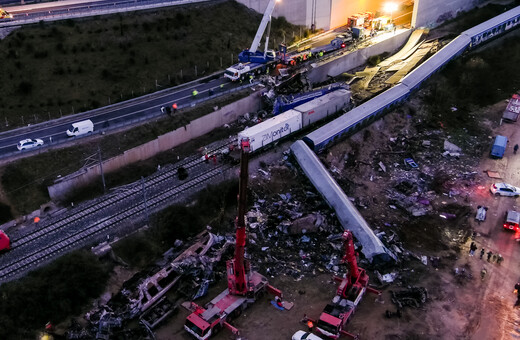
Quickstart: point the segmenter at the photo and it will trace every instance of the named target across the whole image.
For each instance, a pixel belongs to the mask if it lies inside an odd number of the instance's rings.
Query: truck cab
[[[510,210],[506,212],[504,224],[503,225],[504,229],[511,230],[517,232],[519,231],[520,221],[520,213],[513,210]]]

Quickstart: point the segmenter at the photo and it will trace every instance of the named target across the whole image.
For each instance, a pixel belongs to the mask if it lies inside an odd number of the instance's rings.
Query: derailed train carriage
[[[510,31],[520,25],[520,5],[487,21],[465,31],[460,35],[402,79],[400,84],[371,99],[318,129],[306,135],[303,139],[316,153],[321,152],[334,143],[356,132],[362,127],[366,126],[400,103],[408,97],[410,93],[416,90],[435,73],[440,70],[452,60],[466,51],[473,49],[490,40]]]
[[[293,133],[306,128],[311,125],[334,115],[346,109],[350,108],[351,102],[351,91],[341,88],[303,104],[251,127],[247,128],[238,134],[238,145],[244,140],[248,140],[250,144],[251,152],[256,151],[276,141]]]

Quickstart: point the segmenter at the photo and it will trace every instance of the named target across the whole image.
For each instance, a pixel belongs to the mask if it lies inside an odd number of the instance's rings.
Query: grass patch
[[[2,285],[0,297],[1,301],[0,308],[0,339],[35,339],[37,330],[42,330],[43,326],[50,320],[55,325],[69,316],[79,314],[92,299],[97,297],[103,291],[109,276],[110,268],[100,263],[98,259],[90,253],[85,251],[77,251],[62,257],[42,269],[32,272],[24,278],[14,282],[10,282]]]
[[[163,88],[184,83],[225,68],[237,61],[237,54],[251,44],[262,15],[234,1],[217,1],[208,3],[196,4],[98,17],[94,19],[72,20],[50,23],[40,23],[18,29],[0,42],[0,61],[4,81],[0,82],[0,92],[2,96],[2,113],[0,117],[0,129],[10,129],[96,108],[156,91],[156,82]],[[283,17],[273,19],[271,31],[270,48],[276,47],[285,37],[297,37],[301,28],[288,23]],[[228,20],[232,17],[241,19],[229,26]],[[4,126],[7,119],[9,127]]]
[[[508,98],[519,89],[520,83],[517,77],[510,76],[520,72],[520,43],[517,36],[506,37],[499,42],[495,41],[493,47],[470,53],[449,63],[445,69],[427,81],[423,98],[428,115],[422,123],[423,129],[433,129],[444,128],[454,137],[454,141],[463,149],[467,146],[469,150],[480,151],[469,145],[465,145],[470,141],[466,136],[487,136],[490,132],[482,121],[491,118],[477,113],[477,110]]]
[[[469,11],[460,14],[454,19],[452,13],[447,13],[444,15],[439,17],[438,22],[445,21],[439,28],[442,28],[453,23],[453,32],[462,32],[479,24],[492,18],[517,6],[520,4],[520,0],[516,0],[507,5],[497,4],[488,4],[481,8],[475,8]]]
[[[4,167],[1,178],[1,183],[14,215],[26,214],[37,209],[43,204],[49,201],[47,186],[51,184],[57,176],[64,175],[77,171],[86,164],[86,159],[90,156],[95,156],[99,145],[103,159],[113,157],[129,149],[154,139],[158,136],[181,127],[188,120],[193,120],[212,112],[215,105],[221,107],[247,96],[250,92],[244,91],[225,98],[213,100],[189,110],[182,110],[182,114],[170,118],[153,121],[123,132],[98,138],[89,142],[57,150],[52,150],[27,158],[12,162]],[[158,155],[148,160],[131,165],[119,171],[106,176],[107,186],[109,188],[129,183],[151,174],[155,171],[158,164],[172,163],[179,154],[180,147],[175,149],[175,155],[170,151]],[[89,186],[75,191],[68,201],[76,202],[97,197],[102,193],[102,185],[100,181]],[[229,130],[218,130],[194,143],[185,143],[191,147],[205,141],[209,137],[219,138],[228,136]],[[196,148],[205,144],[199,144]],[[180,119],[181,115],[185,120]],[[192,148],[189,153],[193,152]]]

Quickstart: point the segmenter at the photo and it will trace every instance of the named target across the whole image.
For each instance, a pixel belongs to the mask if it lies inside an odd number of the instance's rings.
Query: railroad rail
[[[0,264],[0,283],[14,279],[42,264],[47,263],[66,252],[94,243],[99,240],[107,234],[117,232],[123,227],[125,232],[134,231],[136,223],[145,219],[148,213],[158,211],[181,199],[181,195],[196,187],[202,186],[231,168],[233,165],[228,163],[208,164],[199,156],[191,156],[179,164],[167,167],[147,178],[144,182],[140,181],[133,183],[127,190],[114,194],[110,194],[88,202],[68,211],[65,215],[56,217],[42,222],[38,229],[12,238],[12,248],[10,252],[2,255],[2,264]],[[190,177],[182,182],[177,177],[180,166],[190,171]],[[215,152],[219,149],[229,145],[229,140],[212,148],[209,152]]]

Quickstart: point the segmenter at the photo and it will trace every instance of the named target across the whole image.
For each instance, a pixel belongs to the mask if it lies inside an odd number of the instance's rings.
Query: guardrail
[[[45,140],[44,146],[33,149],[18,151],[18,150],[0,155],[0,159],[8,158],[27,154],[35,155],[46,151],[50,147],[63,145],[72,141],[85,138],[93,135],[102,135],[108,132],[132,125],[138,124],[142,122],[161,117],[162,116],[167,116],[159,110],[144,116],[127,119],[120,121],[124,118],[118,117],[106,120],[99,128],[99,123],[97,124],[94,132],[90,134],[59,140]],[[234,93],[254,86],[258,84],[258,81],[251,84],[248,83],[238,87],[216,93],[211,96],[206,96],[193,100],[187,104],[179,105],[178,108],[180,110],[194,107],[209,100]],[[86,119],[95,112],[108,108],[106,107],[82,113]],[[22,129],[27,129],[38,125],[42,126],[48,124],[48,122],[17,129],[18,133]],[[79,119],[77,115],[70,117],[63,117],[75,122]],[[117,106],[114,104],[109,107]],[[15,131],[16,130],[12,130],[8,132]],[[134,101],[139,99],[133,99]]]
[[[53,15],[46,15],[44,16],[39,14],[33,18],[28,12],[26,18],[27,19],[19,19],[18,15],[13,19],[0,22],[0,28],[3,27],[17,26],[37,23],[41,21],[57,21],[77,18],[95,16],[112,14],[129,11],[135,11],[142,10],[165,7],[203,2],[207,2],[211,0],[177,0],[175,1],[162,1],[149,4],[144,4],[140,3],[134,6],[130,5],[114,3],[115,8],[99,10],[95,8],[105,6],[107,4],[97,5],[94,3],[89,6],[88,5],[86,10],[82,8],[70,10],[63,14]],[[56,12],[63,11],[58,9],[57,8]],[[52,10],[50,10],[48,14],[52,14]]]

